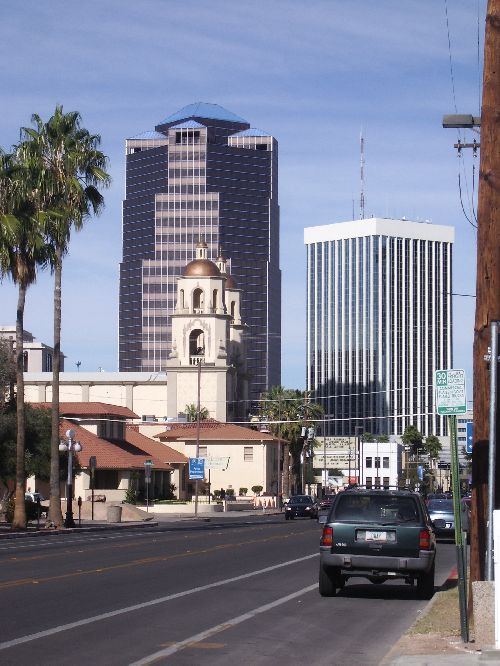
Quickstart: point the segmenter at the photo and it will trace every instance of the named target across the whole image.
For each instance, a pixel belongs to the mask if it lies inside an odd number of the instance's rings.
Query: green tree
[[[33,128],[22,128],[21,141],[18,151],[36,176],[40,193],[39,204],[46,214],[45,233],[51,248],[51,266],[54,276],[54,338],[52,403],[51,471],[49,520],[59,527],[63,522],[60,499],[59,472],[60,463],[59,450],[59,393],[61,318],[61,294],[63,257],[67,254],[72,229],[80,230],[86,221],[101,211],[105,202],[99,188],[109,186],[110,178],[106,170],[108,160],[99,149],[101,139],[99,135],[93,135],[81,125],[81,115],[77,112],[64,112],[63,107],[58,105],[48,121],[44,122],[37,113],[32,116]]]
[[[2,152],[0,156],[0,277],[9,277],[18,289],[15,356],[17,396],[16,409],[16,462],[15,509],[12,527],[16,529],[26,529],[25,494],[25,411],[24,388],[24,351],[23,346],[24,314],[27,289],[35,282],[38,268],[46,265],[48,258],[48,251],[43,234],[41,219],[37,213],[37,204],[39,191],[28,163],[18,154],[6,154]]]
[[[12,340],[5,340],[0,338],[0,413],[4,411],[14,398],[15,374],[15,370],[13,344]]]
[[[424,443],[424,448],[428,455],[430,459],[436,460],[439,456],[440,451],[442,450],[442,446],[440,441],[437,436],[433,435],[429,435],[426,439]]]
[[[197,422],[198,412],[197,405],[192,403],[187,405],[186,406],[184,412],[187,418],[187,422]],[[209,413],[208,409],[204,407],[200,407],[200,420],[205,420],[209,418]]]
[[[263,394],[260,410],[260,419],[269,421],[269,429],[273,435],[283,441],[283,480],[282,491],[285,496],[290,496],[291,480],[290,467],[296,485],[300,470],[300,457],[304,444],[304,439],[302,435],[302,428],[313,425],[315,420],[320,419],[323,414],[323,408],[318,404],[309,402],[309,398],[306,392],[295,389],[286,389],[280,385]]]
[[[404,445],[411,447],[412,451],[415,455],[423,449],[423,436],[414,425],[410,425],[406,427],[404,432],[401,438]]]

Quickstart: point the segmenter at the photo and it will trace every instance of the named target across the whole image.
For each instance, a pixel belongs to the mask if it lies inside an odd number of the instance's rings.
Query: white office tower
[[[446,431],[444,419],[433,412],[433,377],[435,369],[452,368],[452,259],[453,227],[404,220],[372,218],[306,228],[304,234],[307,256],[307,386],[312,399],[325,406],[325,435],[352,435],[360,431],[375,434],[401,435],[407,425],[415,425],[422,434],[443,435]]]

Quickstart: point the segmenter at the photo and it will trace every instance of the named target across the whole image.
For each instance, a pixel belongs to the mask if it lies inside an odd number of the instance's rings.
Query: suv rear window
[[[352,522],[374,523],[378,524],[397,523],[417,524],[421,521],[418,506],[413,497],[395,496],[342,494],[337,500],[334,512],[334,520]]]

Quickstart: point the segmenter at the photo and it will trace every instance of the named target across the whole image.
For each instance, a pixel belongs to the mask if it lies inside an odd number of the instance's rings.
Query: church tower
[[[198,366],[201,365],[200,398],[201,407],[208,410],[210,417],[223,422],[243,419],[248,409],[248,385],[244,333],[246,327],[241,320],[241,293],[227,271],[227,261],[220,252],[215,263],[208,259],[207,243],[201,242],[196,245],[196,258],[185,266],[177,283],[177,295],[175,311],[172,317],[172,346],[168,359],[168,417],[176,418],[179,414],[184,413],[187,405],[197,404],[198,378]]]

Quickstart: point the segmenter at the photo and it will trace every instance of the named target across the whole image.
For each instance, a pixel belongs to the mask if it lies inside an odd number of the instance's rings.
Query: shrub
[[[235,492],[234,489],[230,488],[226,490],[226,497],[234,497]]]
[[[248,490],[248,488],[242,487],[239,490],[239,496],[245,496],[247,494]]]
[[[137,488],[134,487],[126,489],[125,494],[124,503],[127,503],[135,505],[138,503],[138,493]]]
[[[219,490],[214,490],[212,494],[215,499],[219,499],[221,495],[221,491]]]
[[[253,485],[251,489],[253,493],[257,495],[261,493],[263,489],[263,486],[261,485]]]

